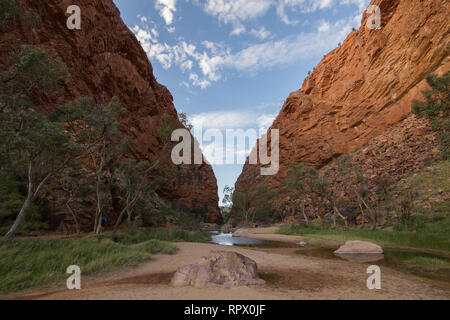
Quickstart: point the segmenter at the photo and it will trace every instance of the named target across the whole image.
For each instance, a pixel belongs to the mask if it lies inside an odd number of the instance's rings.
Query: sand
[[[74,291],[65,290],[65,280],[60,287],[32,290],[22,294],[8,297],[15,299],[96,299],[104,300],[113,299],[135,299],[206,300],[268,300],[287,299],[291,300],[308,299],[367,299],[371,300],[386,299],[450,299],[450,291],[443,287],[438,287],[420,278],[382,267],[382,290],[367,290],[366,281],[369,276],[366,272],[369,265],[352,262],[267,252],[262,250],[220,246],[215,244],[185,243],[177,243],[178,253],[174,255],[155,255],[153,261],[143,263],[139,267],[122,269],[105,274],[82,277],[82,289]],[[179,267],[198,261],[201,256],[205,256],[212,250],[226,250],[238,252],[256,261],[261,275],[267,282],[266,286],[222,289],[213,288],[201,289],[189,287],[175,288],[170,285],[171,277]],[[274,236],[279,239],[278,235],[266,233],[265,239],[273,240]],[[290,237],[289,242],[297,241],[296,237]],[[259,233],[257,237],[264,238],[263,233]]]

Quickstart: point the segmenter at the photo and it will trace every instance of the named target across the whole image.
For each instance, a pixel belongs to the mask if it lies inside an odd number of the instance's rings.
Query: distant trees
[[[441,152],[442,158],[446,160],[450,159],[450,71],[448,71],[440,77],[435,74],[430,74],[426,76],[426,80],[431,89],[422,91],[422,93],[425,99],[425,103],[417,100],[413,101],[412,110],[415,115],[419,117],[425,117],[430,120],[432,130],[437,131],[437,137],[441,146]]]
[[[303,163],[298,163],[290,168],[284,182],[286,191],[294,193],[292,194],[300,200],[300,206],[301,212],[306,223],[309,224],[308,216],[305,209],[307,200],[309,200],[312,206],[311,215],[314,216],[323,222],[323,218],[324,212],[329,208],[333,214],[333,223],[336,227],[336,217],[340,217],[344,222],[347,227],[348,223],[348,220],[340,211],[338,202],[339,198],[339,191],[332,187],[327,176],[321,177],[316,169],[313,167],[308,166]]]
[[[314,183],[313,182],[317,177],[317,172],[314,168],[306,166],[304,163],[300,163],[291,167],[288,171],[287,176],[284,182],[286,190],[293,192],[296,197],[298,197],[301,203],[301,212],[304,218],[306,223],[309,224],[309,220],[305,210],[305,204],[308,196],[313,190]]]
[[[193,129],[193,126],[189,120],[187,114],[185,113],[178,113],[178,118],[180,122],[184,127],[190,131]]]
[[[19,14],[20,12],[20,8],[16,1],[17,0],[4,0],[0,1],[0,22],[2,22],[6,20]]]
[[[264,184],[260,184],[251,190],[247,189],[240,191],[234,191],[232,198],[233,207],[232,211],[238,215],[241,221],[245,224],[259,220],[264,220],[270,217],[273,211],[271,201],[276,196],[277,192]]]

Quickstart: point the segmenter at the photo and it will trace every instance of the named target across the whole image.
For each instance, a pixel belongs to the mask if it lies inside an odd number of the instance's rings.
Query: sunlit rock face
[[[410,117],[412,100],[422,98],[421,91],[426,88],[425,75],[432,73],[442,74],[450,69],[449,47],[450,43],[448,14],[449,2],[438,0],[373,0],[370,4],[379,6],[381,11],[381,26],[379,30],[366,28],[368,14],[363,15],[361,28],[350,33],[342,45],[326,55],[304,82],[302,88],[290,94],[271,128],[280,130],[280,170],[275,176],[261,176],[259,166],[246,164],[236,184],[236,190],[244,190],[262,182],[280,191],[289,166],[303,161],[320,169],[330,164],[340,155],[353,153],[364,148],[374,152],[366,152],[357,164],[366,165],[374,178],[381,173],[390,174],[406,173],[423,163],[438,152],[435,141],[421,121]],[[390,157],[382,158],[388,148]],[[386,137],[373,144],[374,140],[381,136]],[[424,153],[427,157],[416,157]],[[279,203],[283,200],[280,192]]]
[[[8,67],[8,53],[20,51],[20,45],[29,44],[45,49],[54,57],[60,57],[69,68],[71,76],[64,83],[65,93],[61,95],[48,95],[35,97],[35,102],[42,110],[49,112],[78,96],[92,96],[97,103],[108,103],[114,95],[119,98],[127,112],[120,120],[122,133],[132,137],[131,155],[138,160],[149,160],[162,154],[162,144],[156,136],[162,115],[167,114],[176,118],[177,112],[173,103],[173,97],[167,88],[156,81],[151,64],[137,39],[121,19],[119,11],[111,0],[79,0],[74,3],[81,8],[81,30],[68,30],[67,25],[67,9],[73,2],[61,0],[36,1],[32,0],[17,0],[22,8],[35,10],[41,16],[42,24],[36,27],[18,20],[10,24],[1,26],[0,39],[0,68],[4,69]],[[177,178],[167,182],[159,191],[160,196],[175,203],[187,211],[197,209],[205,212],[207,222],[220,223],[222,219],[218,207],[217,182],[211,167],[206,164],[193,167],[184,167],[176,168],[171,161],[169,148],[161,166],[162,172],[172,169],[178,171]],[[85,219],[80,217],[81,221],[92,221],[87,212]],[[58,195],[52,201],[56,202],[55,208],[64,207],[58,205]]]

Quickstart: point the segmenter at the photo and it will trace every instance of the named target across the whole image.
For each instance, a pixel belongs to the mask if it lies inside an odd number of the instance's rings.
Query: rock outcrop
[[[13,19],[7,24],[1,24],[0,47],[0,69],[8,68],[8,55],[12,52],[19,52],[21,45],[28,44],[37,46],[48,51],[52,57],[60,57],[69,68],[71,76],[64,82],[65,94],[56,96],[48,95],[36,97],[36,104],[46,112],[50,112],[62,104],[80,96],[92,96],[96,103],[107,103],[116,95],[127,112],[120,120],[122,133],[132,137],[131,155],[140,160],[150,160],[156,156],[160,156],[163,148],[157,136],[157,131],[161,124],[161,118],[165,113],[177,119],[177,112],[173,104],[173,97],[167,88],[156,81],[152,67],[145,52],[134,35],[120,18],[120,12],[111,0],[80,0],[75,2],[81,9],[81,30],[69,30],[65,24],[69,15],[65,13],[72,2],[63,0],[48,0],[44,1],[26,0],[17,0],[23,9],[32,9],[41,16],[42,24],[35,26],[20,19]],[[205,211],[206,221],[220,223],[222,219],[218,207],[217,182],[211,167],[206,164],[193,167],[179,167],[178,177],[164,185],[158,192],[161,197],[171,201],[187,211],[195,209]],[[167,160],[162,166],[164,171],[171,166],[169,149]]]
[[[450,4],[449,0],[374,0],[370,3],[381,8],[382,25],[380,30],[366,28],[368,15],[364,13],[361,28],[350,33],[342,45],[325,56],[310,76],[306,78],[301,89],[291,93],[271,128],[280,130],[280,170],[276,176],[260,176],[260,166],[246,164],[236,184],[236,190],[243,190],[261,182],[279,190],[283,185],[283,181],[290,166],[302,161],[321,169],[332,164],[335,159],[344,154],[362,154],[358,165],[369,167],[371,178],[386,173],[386,168],[397,177],[409,173],[411,168],[420,167],[437,154],[436,142],[426,123],[410,116],[412,100],[422,98],[421,91],[426,88],[425,75],[432,73],[442,74],[450,69],[449,49],[450,45],[448,12]]]
[[[337,250],[333,253],[338,254],[383,254],[384,250],[380,246],[370,242],[355,240],[351,241],[348,241],[342,246]]]
[[[213,251],[207,257],[203,257],[199,263],[185,266],[179,269],[173,277],[171,284],[176,287],[189,286],[193,286],[198,288],[217,287],[247,286],[252,285],[261,285],[266,284],[264,280],[258,278],[258,274],[256,262],[236,252],[218,251]]]

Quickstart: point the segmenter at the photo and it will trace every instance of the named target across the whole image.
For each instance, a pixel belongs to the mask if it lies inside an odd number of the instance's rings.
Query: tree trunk
[[[70,206],[70,201],[71,203],[73,195],[70,195],[70,197],[68,201],[66,202],[66,206],[71,214],[75,223],[76,227],[76,231],[78,235],[80,232],[80,226],[78,221],[74,212]]]
[[[303,199],[302,204],[302,213],[305,219],[307,225],[309,224],[309,220],[306,214],[305,209],[305,202]]]
[[[7,233],[4,238],[7,239],[12,239],[15,235],[15,234],[23,222],[27,214],[27,212],[31,204],[32,200],[32,196],[30,192],[29,193],[17,217],[14,223],[10,229]]]
[[[127,210],[127,208],[124,208],[120,214],[118,220],[117,220],[115,225],[114,228],[113,233],[116,233],[120,225],[124,215]]]
[[[14,223],[10,229],[3,238],[7,239],[12,239],[15,235],[15,234],[23,222],[26,216],[28,210],[32,202],[34,197],[33,193],[32,170],[32,163],[30,160],[28,167],[28,188],[27,197],[24,203],[23,204],[21,209]]]

